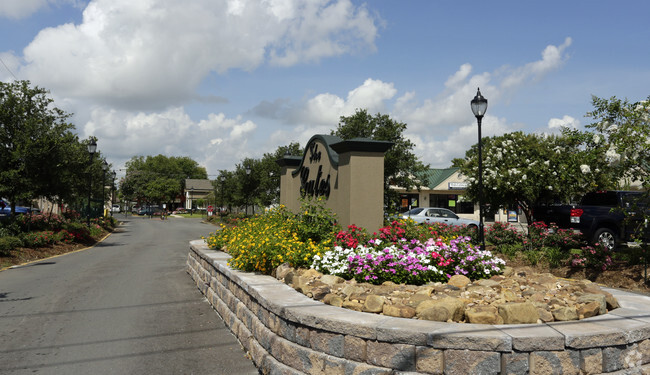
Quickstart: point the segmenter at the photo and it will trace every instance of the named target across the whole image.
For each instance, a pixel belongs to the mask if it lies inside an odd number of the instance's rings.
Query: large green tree
[[[120,183],[121,194],[128,200],[143,203],[154,203],[159,204],[172,202],[181,195],[184,188],[185,179],[207,179],[207,173],[204,167],[199,166],[197,162],[188,157],[169,157],[162,155],[155,156],[135,156],[126,163],[126,175]]]
[[[337,129],[330,133],[344,139],[361,138],[367,138],[380,141],[388,141],[393,142],[393,146],[386,152],[384,162],[384,201],[387,208],[392,209],[398,203],[398,193],[391,186],[398,186],[409,190],[427,185],[423,173],[428,170],[429,166],[422,163],[413,152],[414,144],[403,135],[408,125],[391,119],[388,115],[377,114],[373,116],[364,109],[358,109],[352,116],[341,116]]]
[[[527,219],[528,223],[532,222],[532,207],[543,202],[567,201],[588,191],[612,186],[612,175],[602,159],[602,149],[585,147],[590,138],[588,134],[564,128],[561,135],[530,134],[515,132],[493,137],[482,138],[483,156],[483,204],[494,209],[505,207],[521,207]],[[474,145],[466,154],[465,159],[453,159],[453,165],[460,168],[460,173],[467,177],[468,185],[467,195],[470,199],[477,200],[479,196],[478,171],[478,146]]]
[[[84,171],[88,161],[87,152],[83,151],[84,146],[73,132],[74,126],[67,122],[70,115],[53,106],[53,101],[45,89],[31,86],[30,81],[17,81],[10,83],[0,82],[0,196],[9,199],[12,204],[12,213],[17,201],[29,201],[42,195],[53,201],[68,202],[79,200],[85,186],[83,182],[87,178],[79,171]]]

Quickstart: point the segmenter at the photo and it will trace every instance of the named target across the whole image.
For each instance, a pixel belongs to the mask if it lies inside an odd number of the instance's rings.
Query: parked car
[[[155,206],[145,207],[143,206],[138,209],[137,214],[140,215],[156,215],[161,213],[162,209],[159,207]]]
[[[113,204],[111,210],[114,213],[119,213],[121,210],[121,208],[119,204]]]
[[[11,216],[11,206],[9,202],[4,199],[0,199],[0,220],[3,219],[7,218]],[[25,207],[16,205],[15,210],[15,214],[26,214],[36,210]]]
[[[403,213],[398,216],[399,219],[411,219],[418,223],[442,223],[455,226],[467,226],[476,230],[479,226],[479,221],[468,219],[460,217],[450,210],[449,209],[432,207],[420,207],[418,208],[414,208],[409,211]]]

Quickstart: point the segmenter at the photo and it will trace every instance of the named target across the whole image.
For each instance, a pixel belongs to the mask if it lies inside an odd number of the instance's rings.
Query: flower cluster
[[[360,242],[362,243],[366,241],[367,235],[366,230],[353,224],[349,226],[347,231],[339,231],[336,235],[334,246],[344,247],[351,248],[356,248]]]
[[[58,241],[53,231],[40,231],[38,232],[28,232],[23,235],[23,242],[26,247],[35,248],[43,247],[51,245]]]
[[[254,217],[240,221],[236,227],[222,226],[221,230],[210,234],[205,240],[210,248],[222,249],[228,252],[232,257],[229,262],[229,266],[246,271],[255,271],[268,274],[279,265],[286,262],[295,267],[305,267],[310,263],[313,256],[321,253],[332,246],[331,237],[321,242],[316,242],[310,239],[304,240],[299,237],[300,227],[303,223],[300,217],[294,215],[281,206]]]
[[[509,224],[510,223],[495,222],[485,230],[485,240],[490,243],[496,246],[516,244],[517,243],[523,243],[524,239],[523,233],[518,230],[514,227]]]
[[[389,242],[378,237],[354,248],[345,248],[338,246],[320,255],[315,255],[311,267],[322,272],[348,278],[353,278],[358,281],[379,284],[388,281],[418,285],[433,281],[446,281],[454,274],[462,274],[474,279],[487,278],[500,273],[505,262],[486,251],[482,251],[472,245],[469,237],[460,237],[447,243],[439,239],[430,238],[423,242],[416,239],[397,238],[392,236],[393,231],[383,227],[380,233],[391,233]]]
[[[582,248],[579,254],[574,254],[570,264],[574,267],[587,268],[600,271],[604,271],[613,264],[609,249],[605,246],[601,244],[598,244],[594,246],[586,246]]]
[[[529,234],[528,239],[523,240],[525,245],[530,244],[534,247],[538,248],[547,247],[555,247],[565,251],[576,247],[580,245],[582,240],[579,234],[574,233],[573,230],[565,229],[561,229],[555,224],[548,225],[543,222],[534,222],[528,228]]]

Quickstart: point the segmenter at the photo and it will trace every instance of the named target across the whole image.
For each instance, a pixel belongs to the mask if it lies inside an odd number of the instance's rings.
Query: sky
[[[232,170],[245,158],[258,158],[294,141],[303,147],[314,134],[328,134],[338,126],[340,117],[353,115],[358,108],[387,115],[408,125],[404,135],[414,143],[416,156],[433,168],[448,168],[453,158],[460,157],[478,140],[477,122],[469,106],[479,87],[489,106],[481,124],[483,137],[516,131],[554,133],[564,126],[582,129],[592,121],[586,115],[592,108],[592,96],[626,98],[634,102],[650,96],[650,2],[645,0],[603,1],[529,1],[349,0],[0,0],[0,81],[27,80],[50,91],[56,106],[73,115],[71,119],[81,140],[95,135],[99,150],[121,177],[125,162],[137,155],[189,156],[205,168],[212,179],[221,170]]]

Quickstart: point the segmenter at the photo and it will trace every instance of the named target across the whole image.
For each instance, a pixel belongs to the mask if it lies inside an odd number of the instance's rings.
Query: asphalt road
[[[188,241],[207,235],[216,228],[195,219],[172,218],[162,221],[157,219],[127,218],[117,215],[124,222],[111,236],[93,248],[0,272],[0,374],[212,374],[221,375],[258,374],[257,370],[223,322],[198,290],[184,269],[189,247]]]

